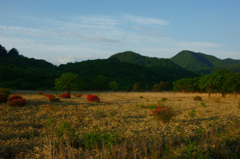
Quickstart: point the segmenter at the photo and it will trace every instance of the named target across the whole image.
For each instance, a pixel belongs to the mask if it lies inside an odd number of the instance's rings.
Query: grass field
[[[164,93],[142,92],[72,92],[75,93],[81,93],[83,97],[73,97],[68,99],[60,98],[60,102],[51,103],[44,95],[38,95],[37,92],[16,91],[11,93],[20,95],[27,101],[27,105],[23,107],[10,107],[5,104],[0,104],[0,158],[147,158],[240,158],[240,106],[239,100],[230,95],[225,98],[221,98],[221,94],[213,94],[209,99],[207,94],[193,93],[180,93],[168,92]],[[174,109],[175,115],[168,123],[164,123],[154,118],[151,114],[151,110],[155,109],[157,105],[169,106]],[[96,94],[100,99],[99,103],[85,101],[87,94]],[[42,92],[59,96],[60,92]],[[196,96],[200,96],[202,101],[192,100]],[[166,101],[161,99],[165,97]]]

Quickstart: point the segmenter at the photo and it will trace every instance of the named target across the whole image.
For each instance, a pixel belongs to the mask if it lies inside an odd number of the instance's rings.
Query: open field
[[[193,93],[180,93],[168,92],[164,93],[142,92],[72,92],[75,93],[82,93],[82,97],[74,97],[67,99],[60,98],[60,102],[51,103],[44,95],[39,95],[35,92],[16,91],[11,93],[19,94],[27,100],[27,105],[23,107],[10,107],[5,104],[0,104],[0,158],[161,158],[240,158],[240,115],[239,100],[230,95],[225,98],[221,98],[221,94],[213,94],[209,99],[207,94]],[[164,123],[155,119],[151,114],[151,110],[157,105],[171,106],[176,113],[169,123]],[[96,94],[101,100],[99,103],[87,102],[86,99],[87,94]],[[196,96],[200,96],[203,101],[196,101],[192,99]],[[60,92],[42,92],[44,93],[60,95]],[[160,100],[164,97],[168,98],[166,101]]]

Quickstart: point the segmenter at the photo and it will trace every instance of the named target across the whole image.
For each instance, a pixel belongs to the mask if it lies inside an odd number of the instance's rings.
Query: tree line
[[[215,72],[210,74],[195,78],[184,78],[173,82],[173,89],[175,90],[179,90],[187,92],[192,92],[192,91],[196,92],[197,91],[203,91],[208,92],[209,98],[211,95],[211,93],[216,92],[218,92],[222,94],[222,97],[225,97],[227,93],[234,93],[236,97],[237,95],[237,94],[240,90],[240,74],[238,73],[234,73],[228,70],[219,70]]]

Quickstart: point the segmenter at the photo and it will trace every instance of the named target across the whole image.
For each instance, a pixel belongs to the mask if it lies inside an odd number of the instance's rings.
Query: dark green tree
[[[109,88],[112,90],[116,91],[119,90],[119,83],[118,83],[115,81],[111,81],[109,84]]]
[[[14,48],[13,47],[10,51],[9,49],[8,55],[14,56],[18,56],[19,54],[18,50]]]
[[[214,79],[212,74],[208,74],[210,75],[205,75],[200,78],[199,81],[199,88],[202,90],[206,90],[208,93],[209,99],[211,96],[211,94],[216,85],[215,84]]]
[[[68,93],[73,90],[80,90],[83,86],[83,82],[80,77],[76,74],[72,73],[63,73],[62,76],[56,79],[55,80],[55,88],[58,90],[66,90]]]
[[[6,56],[7,54],[7,50],[5,49],[6,48],[0,45],[0,58],[2,56]]]
[[[227,70],[219,70],[214,73],[213,74],[213,81],[215,86],[215,90],[217,90],[217,91],[222,93],[222,97],[225,97],[228,90],[228,87],[226,83],[227,79],[233,75],[233,73],[231,71]]]
[[[93,82],[93,89],[100,90],[107,90],[108,88],[108,83],[107,79],[104,75],[100,75],[96,77],[95,78]]]
[[[234,74],[232,74],[232,75],[228,77],[224,85],[224,86],[229,92],[233,92],[235,96],[236,99],[237,97],[237,92],[239,92],[240,88],[240,74],[238,73]]]
[[[135,83],[133,86],[133,91],[140,91],[141,90],[141,86],[140,83]]]
[[[180,90],[188,92],[196,90],[195,89],[195,83],[194,79],[188,78],[184,78],[179,80],[178,80],[174,82],[173,83],[173,89],[176,90]]]

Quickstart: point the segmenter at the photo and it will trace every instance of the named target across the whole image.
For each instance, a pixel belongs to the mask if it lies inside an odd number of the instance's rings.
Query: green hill
[[[233,70],[240,64],[240,60],[236,60],[228,58],[223,60],[211,55],[209,55],[202,53],[198,53],[190,51],[185,50],[178,53],[178,54],[171,58],[171,61],[180,66],[190,71],[207,74],[215,70],[222,69],[231,69]]]
[[[178,79],[185,78],[189,78],[198,76],[197,74],[186,70],[174,63],[170,60],[168,59],[152,57],[143,56],[137,53],[130,51],[125,51],[127,52],[123,52],[112,55],[109,59],[113,59],[114,58],[119,60],[122,62],[126,62],[143,66],[147,67],[152,69],[160,75],[166,80],[170,81],[174,81]]]

